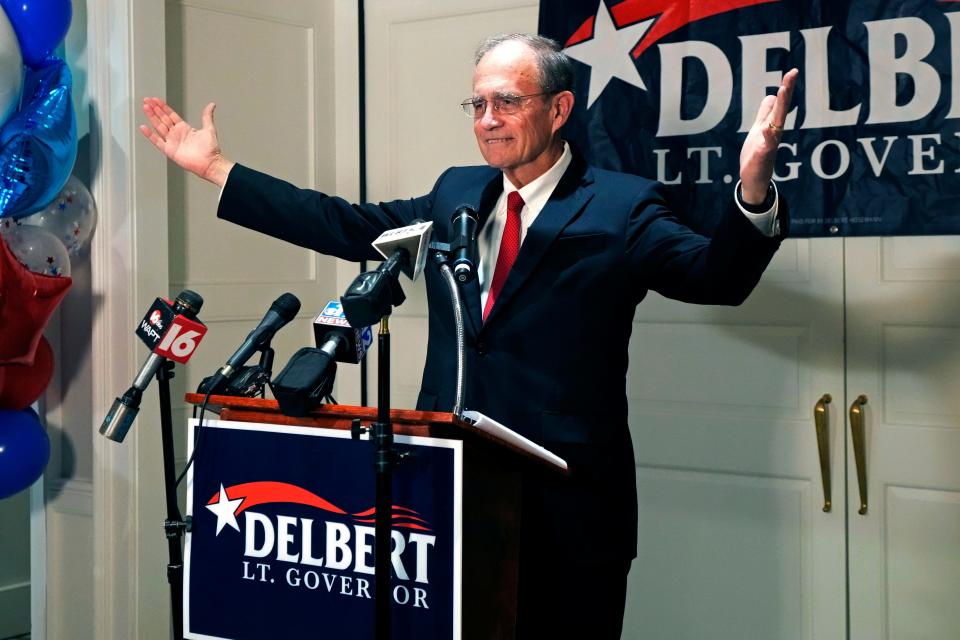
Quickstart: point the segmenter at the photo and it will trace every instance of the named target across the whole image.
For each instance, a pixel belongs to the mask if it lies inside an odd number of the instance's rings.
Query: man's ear
[[[554,96],[553,100],[553,104],[551,108],[554,121],[553,124],[553,132],[558,131],[568,120],[572,111],[574,103],[574,96],[572,92],[568,91],[562,91]]]

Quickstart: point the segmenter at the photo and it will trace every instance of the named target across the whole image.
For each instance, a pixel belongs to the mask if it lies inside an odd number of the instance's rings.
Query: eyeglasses
[[[485,114],[488,102],[492,102],[494,112],[500,114],[509,115],[518,112],[522,105],[524,100],[534,97],[549,95],[546,91],[541,93],[524,95],[502,94],[498,94],[493,97],[492,101],[478,97],[469,99],[462,102],[461,106],[466,114],[473,118],[481,118]]]

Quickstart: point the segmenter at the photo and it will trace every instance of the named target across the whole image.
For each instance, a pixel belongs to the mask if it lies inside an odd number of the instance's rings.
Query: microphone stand
[[[269,341],[261,352],[261,356],[258,365],[264,373],[267,381],[272,380],[272,367],[274,360],[275,353]],[[265,398],[266,389],[264,385],[260,390],[260,397]]]
[[[163,525],[168,544],[169,562],[167,566],[167,578],[170,586],[173,632],[173,640],[183,640],[183,558],[181,539],[184,533],[190,530],[190,518],[184,519],[179,510],[176,492],[176,480],[172,423],[171,399],[169,382],[174,376],[174,362],[166,359],[157,371],[158,386],[160,402],[161,432],[163,453],[164,483],[167,517]]]
[[[375,639],[380,640],[391,640],[391,574],[392,486],[394,458],[393,443],[393,430],[390,418],[390,347],[389,314],[381,318],[378,339],[378,419],[371,427],[371,436],[374,446],[374,461],[376,486],[375,509]]]
[[[377,420],[370,428],[370,436],[374,446],[375,498],[375,541],[374,545],[375,567],[375,640],[391,640],[392,596],[391,584],[392,502],[393,469],[401,455],[395,452],[393,430],[390,418],[390,345],[389,317],[393,308],[406,300],[397,278],[402,269],[410,264],[409,250],[399,248],[375,271],[361,274],[355,279],[341,299],[344,314],[352,326],[357,327],[380,323],[378,338],[378,407]]]

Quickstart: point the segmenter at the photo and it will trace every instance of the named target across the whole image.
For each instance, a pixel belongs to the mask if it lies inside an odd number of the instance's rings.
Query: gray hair
[[[574,80],[574,67],[572,61],[561,49],[560,45],[552,39],[535,34],[523,33],[509,33],[490,36],[481,41],[476,50],[474,60],[475,65],[479,63],[483,56],[500,45],[509,42],[515,41],[527,45],[535,54],[539,73],[539,83],[542,93],[553,94],[563,91],[572,91]]]

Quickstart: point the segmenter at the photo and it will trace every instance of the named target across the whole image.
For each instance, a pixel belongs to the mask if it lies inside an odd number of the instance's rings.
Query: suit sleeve
[[[381,203],[352,204],[342,198],[307,189],[302,189],[284,181],[238,164],[231,171],[222,193],[217,213],[218,217],[248,228],[317,252],[352,261],[382,258],[369,244],[385,230],[408,225],[415,219],[432,220],[432,194],[417,198]]]
[[[711,237],[699,235],[681,223],[666,205],[662,185],[655,183],[637,199],[627,224],[626,252],[629,269],[634,280],[644,288],[654,290],[669,298],[691,303],[740,305],[755,287],[788,230],[786,199],[780,197],[778,214],[781,230],[777,236],[767,237],[754,226],[732,202],[723,213],[717,228]]]

